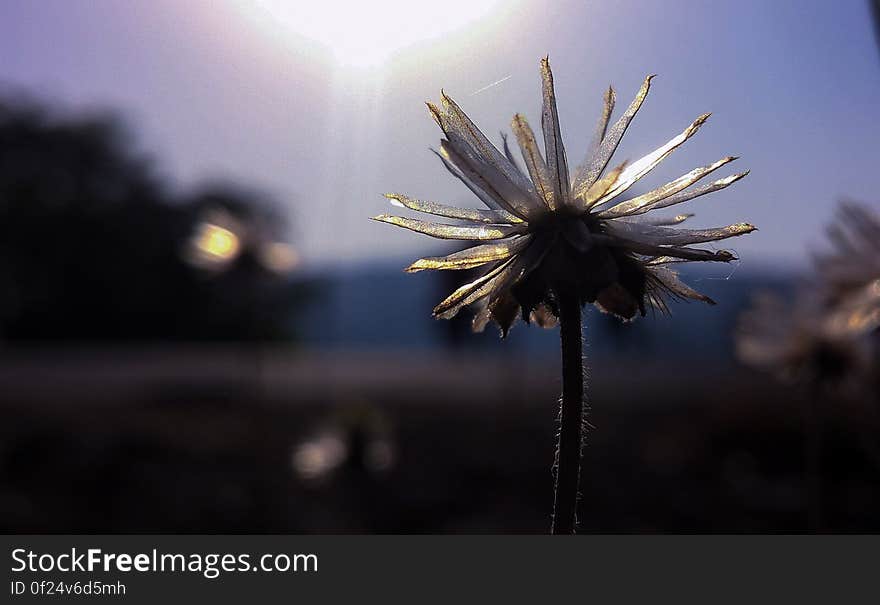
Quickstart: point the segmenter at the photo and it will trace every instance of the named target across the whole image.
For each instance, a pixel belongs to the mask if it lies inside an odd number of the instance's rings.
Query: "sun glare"
[[[381,64],[397,51],[418,42],[436,38],[460,28],[488,14],[499,0],[446,0],[442,2],[419,2],[411,0],[375,0],[360,2],[348,0],[320,0],[288,2],[284,0],[254,0],[243,2],[235,1],[252,16],[285,34],[291,32],[318,42],[331,50],[340,64],[357,67],[369,67]]]

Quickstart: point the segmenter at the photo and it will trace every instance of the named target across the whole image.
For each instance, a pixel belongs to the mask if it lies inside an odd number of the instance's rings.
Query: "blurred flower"
[[[869,352],[864,339],[856,338],[858,332],[840,320],[840,315],[828,312],[813,287],[802,291],[791,304],[767,293],[758,295],[749,309],[741,315],[736,334],[737,354],[743,362],[758,369],[770,371],[784,379],[824,383],[840,383],[864,370],[869,361]]]
[[[880,325],[880,216],[865,206],[850,202],[840,205],[838,219],[827,229],[832,248],[816,255],[814,279],[799,291],[790,304],[770,295],[761,295],[740,319],[737,335],[737,352],[742,361],[757,368],[771,370],[786,378],[835,383],[854,377],[864,377],[870,369],[873,342],[870,336]]]
[[[433,309],[436,318],[451,318],[469,304],[477,309],[473,328],[480,331],[492,318],[505,334],[518,315],[552,326],[558,313],[556,301],[559,288],[575,289],[582,303],[593,302],[601,309],[626,320],[645,313],[646,302],[666,311],[666,297],[712,301],[681,282],[669,264],[693,261],[732,261],[735,255],[727,251],[712,251],[689,246],[748,233],[756,228],[744,222],[714,229],[680,229],[674,227],[692,215],[684,214],[656,217],[644,215],[727,187],[748,173],[740,173],[691,189],[691,185],[736,158],[730,156],[694,170],[647,193],[611,204],[698,130],[710,114],[701,115],[682,132],[640,160],[606,170],[623,135],[648,93],[652,76],[647,77],[632,103],[613,125],[608,126],[615,102],[615,91],[608,89],[601,118],[587,157],[571,178],[560,131],[552,75],[547,58],[540,63],[543,82],[542,126],[545,154],[541,153],[532,130],[522,115],[514,116],[511,127],[519,145],[526,170],[521,169],[504,140],[503,154],[484,136],[453,100],[443,92],[441,106],[427,105],[446,136],[438,153],[446,168],[486,204],[487,210],[466,209],[412,199],[399,193],[386,195],[400,207],[464,222],[458,226],[387,215],[373,218],[437,238],[487,242],[446,256],[423,258],[408,266],[407,271],[486,268],[482,276],[456,290]]]
[[[816,256],[815,264],[832,321],[837,324],[839,329],[856,333],[867,333],[880,326],[880,214],[870,208],[854,202],[847,202],[840,205],[837,219],[827,230],[832,249]]]

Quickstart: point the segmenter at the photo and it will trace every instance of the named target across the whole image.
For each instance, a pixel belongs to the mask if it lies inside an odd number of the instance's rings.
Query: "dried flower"
[[[866,206],[853,202],[845,202],[840,205],[837,219],[828,229],[828,235],[833,249],[815,256],[815,264],[823,289],[823,295],[831,317],[829,321],[835,323],[839,331],[853,334],[868,333],[880,326],[880,214]]]
[[[668,265],[679,262],[735,260],[729,251],[712,251],[689,246],[748,233],[756,228],[746,222],[713,229],[682,229],[674,227],[692,215],[656,217],[644,215],[727,187],[748,173],[738,173],[695,188],[690,186],[735,158],[730,156],[694,170],[647,193],[611,204],[695,133],[710,115],[705,113],[661,147],[637,161],[607,169],[618,144],[647,95],[653,76],[647,77],[631,104],[612,126],[608,127],[616,99],[613,89],[608,90],[594,140],[584,161],[571,178],[561,136],[550,66],[546,57],[541,63],[543,86],[542,124],[544,147],[543,156],[525,117],[516,114],[511,124],[526,170],[521,169],[504,140],[503,152],[496,148],[444,92],[440,107],[428,103],[429,110],[445,134],[438,154],[448,170],[461,181],[488,207],[483,210],[467,209],[413,199],[401,194],[386,195],[398,206],[463,222],[457,226],[382,214],[373,218],[438,238],[485,242],[444,257],[421,258],[406,271],[487,268],[480,278],[461,287],[434,308],[435,318],[451,318],[468,305],[477,307],[474,328],[479,331],[492,318],[505,334],[518,315],[552,326],[559,314],[557,302],[560,289],[575,290],[581,303],[594,303],[601,309],[628,321],[651,304],[666,310],[666,296],[714,302],[681,282]]]
[[[741,316],[736,337],[737,353],[742,361],[757,368],[773,371],[784,378],[829,384],[851,380],[869,370],[872,343],[869,336],[880,324],[880,216],[866,207],[852,202],[841,204],[837,220],[827,229],[832,248],[816,255],[814,260],[815,274],[810,282],[804,285],[790,304],[766,293],[757,297],[752,307]]]
[[[786,380],[814,383],[836,384],[860,373],[869,361],[869,353],[864,340],[856,337],[857,333],[848,327],[839,314],[830,312],[823,304],[816,287],[805,288],[789,303],[774,295],[763,293],[756,296],[751,307],[740,316],[735,339],[738,357],[745,363],[759,369],[772,372]]]

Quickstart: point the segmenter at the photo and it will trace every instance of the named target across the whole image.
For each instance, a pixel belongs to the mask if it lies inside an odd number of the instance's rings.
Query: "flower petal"
[[[688,262],[687,260],[673,257],[669,256],[657,256],[645,261],[645,266],[651,266],[677,263]]]
[[[441,153],[472,182],[488,194],[504,209],[526,219],[533,214],[538,207],[543,207],[543,201],[532,201],[532,196],[537,196],[532,187],[531,193],[526,193],[495,168],[470,152],[467,147],[461,147],[452,141],[445,140],[441,142]]]
[[[723,227],[706,229],[680,229],[636,223],[619,221],[607,221],[606,226],[607,231],[614,236],[621,236],[630,240],[652,245],[686,245],[720,240],[749,233],[757,229],[753,225],[746,223],[738,223]]]
[[[529,235],[523,236],[488,244],[478,245],[443,257],[428,257],[417,260],[404,270],[410,273],[427,270],[469,269],[495,261],[504,260],[516,254],[525,248],[535,236]]]
[[[490,319],[494,321],[499,327],[502,339],[505,339],[511,327],[515,324],[519,317],[520,306],[514,297],[508,293],[503,293],[494,300],[490,304],[484,299],[476,304],[479,308],[472,321],[472,330],[475,332],[482,332]]]
[[[443,131],[461,154],[474,159],[491,168],[494,173],[501,176],[515,189],[520,189],[519,199],[509,199],[508,203],[514,205],[524,203],[525,208],[537,208],[540,203],[530,181],[489,140],[476,126],[450,97],[442,92],[442,111],[432,104],[428,104],[430,110]]]
[[[513,257],[499,265],[482,277],[457,289],[453,294],[436,306],[433,313],[436,318],[448,319],[454,316],[464,307],[485,298],[490,300],[505,290],[513,286],[539,264],[548,248],[543,242],[537,242]]]
[[[586,211],[593,207],[618,181],[628,162],[624,162],[607,173],[601,178],[591,185],[586,191],[574,192],[573,197],[573,204],[581,210]]]
[[[714,251],[680,246],[663,246],[641,242],[616,235],[608,237],[608,241],[603,243],[610,246],[625,248],[634,253],[651,257],[669,257],[692,261],[707,261],[730,262],[738,258],[727,250]]]
[[[597,147],[605,137],[607,132],[607,127],[616,102],[616,93],[610,85],[604,97],[603,111],[597,126],[595,142]]]
[[[492,317],[491,311],[488,305],[485,300],[480,301],[474,305],[475,309],[471,327],[473,333],[482,333],[485,329]]]
[[[438,318],[448,319],[454,316],[464,306],[484,297],[502,275],[509,273],[513,264],[518,259],[512,258],[501,263],[484,275],[477,279],[458,288],[448,297],[439,303],[433,310],[433,315]],[[474,296],[474,293],[484,292],[482,295]]]
[[[728,156],[711,164],[698,168],[649,192],[618,204],[599,213],[598,216],[605,218],[624,216],[630,216],[643,213],[652,209],[656,203],[665,199],[685,189],[720,167],[737,159],[735,156]]]
[[[384,214],[371,218],[374,220],[387,223],[408,229],[437,238],[444,239],[471,240],[492,240],[505,238],[520,232],[522,228],[518,226],[502,225],[460,226],[429,222]]]
[[[590,190],[595,183],[589,184],[581,178],[584,173],[588,168],[590,162],[596,155],[600,145],[605,137],[610,117],[613,111],[616,100],[616,93],[610,85],[605,94],[604,99],[603,110],[598,122],[592,139],[590,143],[583,163],[577,168],[575,181],[572,188],[571,202],[578,205],[578,197],[584,196],[584,192]]]
[[[706,113],[700,116],[681,133],[654,151],[628,166],[620,176],[615,184],[595,205],[600,205],[612,199],[625,191],[655,167],[673,151],[696,133],[711,114]]]
[[[628,108],[605,135],[594,156],[588,158],[579,170],[572,190],[579,190],[589,188],[600,176],[605,169],[630,123],[640,108],[648,93],[653,75],[649,75],[645,79],[640,89]]]
[[[556,201],[557,197],[553,181],[547,165],[540,152],[532,130],[524,116],[516,114],[512,121],[511,126],[520,148],[528,172],[539,194],[549,209],[554,210],[557,206]]]
[[[503,148],[504,155],[519,172],[523,172],[515,158],[512,152],[508,143],[508,138],[506,133],[502,132],[500,134],[502,138]]]
[[[712,305],[716,304],[714,300],[707,296],[693,289],[679,279],[677,274],[673,271],[664,267],[655,266],[648,269],[648,273],[651,279],[657,281],[653,285],[660,288],[666,293],[678,298],[687,299],[698,300]]]
[[[584,164],[589,163],[596,154],[600,145],[606,136],[608,124],[616,102],[616,93],[610,85],[604,96],[603,110],[597,125],[594,135],[587,152]],[[580,167],[578,171],[580,174]]]
[[[547,166],[553,179],[555,196],[558,207],[566,202],[570,191],[569,171],[559,123],[552,72],[549,63],[549,57],[545,57],[541,62],[542,85],[543,93],[542,122]]]
[[[749,171],[735,174],[695,188],[685,190],[670,196],[651,205],[648,210],[652,211],[658,209],[664,208],[688,201],[697,197],[723,189],[748,175]]]
[[[491,196],[466,177],[460,170],[453,165],[451,161],[438,150],[431,148],[431,151],[439,157],[448,171],[463,183],[489,208],[495,210],[504,210],[504,206],[500,204]]]
[[[443,217],[481,223],[498,224],[510,224],[521,223],[522,219],[508,212],[501,210],[486,210],[462,208],[426,201],[417,200],[401,194],[388,193],[384,196],[391,200],[394,205],[425,213]]]
[[[694,216],[691,212],[687,214],[681,214],[673,216],[659,217],[643,217],[639,216],[632,219],[635,224],[649,225],[654,226],[669,226],[679,224]],[[627,219],[619,219],[618,220],[624,221]]]

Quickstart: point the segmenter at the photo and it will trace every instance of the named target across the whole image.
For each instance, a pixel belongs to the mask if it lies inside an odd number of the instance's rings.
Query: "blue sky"
[[[79,0],[39,2],[7,0],[0,7],[0,82],[4,88],[46,97],[68,109],[111,107],[129,117],[141,148],[154,153],[159,167],[181,188],[217,178],[255,184],[279,199],[292,212],[293,238],[310,261],[319,263],[420,255],[437,248],[426,238],[365,220],[387,209],[382,192],[397,191],[424,198],[470,205],[469,193],[447,175],[428,149],[441,137],[422,104],[445,88],[491,137],[506,129],[512,115],[520,111],[537,123],[540,104],[539,58],[549,52],[556,79],[564,137],[571,161],[580,161],[599,112],[603,90],[613,83],[621,106],[628,103],[645,74],[658,73],[651,94],[615,157],[634,159],[665,142],[701,112],[714,112],[706,127],[642,182],[656,186],[690,169],[730,154],[742,156],[729,172],[751,168],[750,176],[727,190],[688,204],[702,226],[749,220],[761,231],[731,242],[747,264],[804,263],[807,248],[822,243],[822,230],[839,198],[848,197],[879,204],[880,128],[876,113],[880,96],[880,64],[867,1],[820,2],[576,1],[513,1],[443,37],[416,42],[369,71],[341,67],[327,48],[283,28],[267,29],[234,0],[210,2]]]

